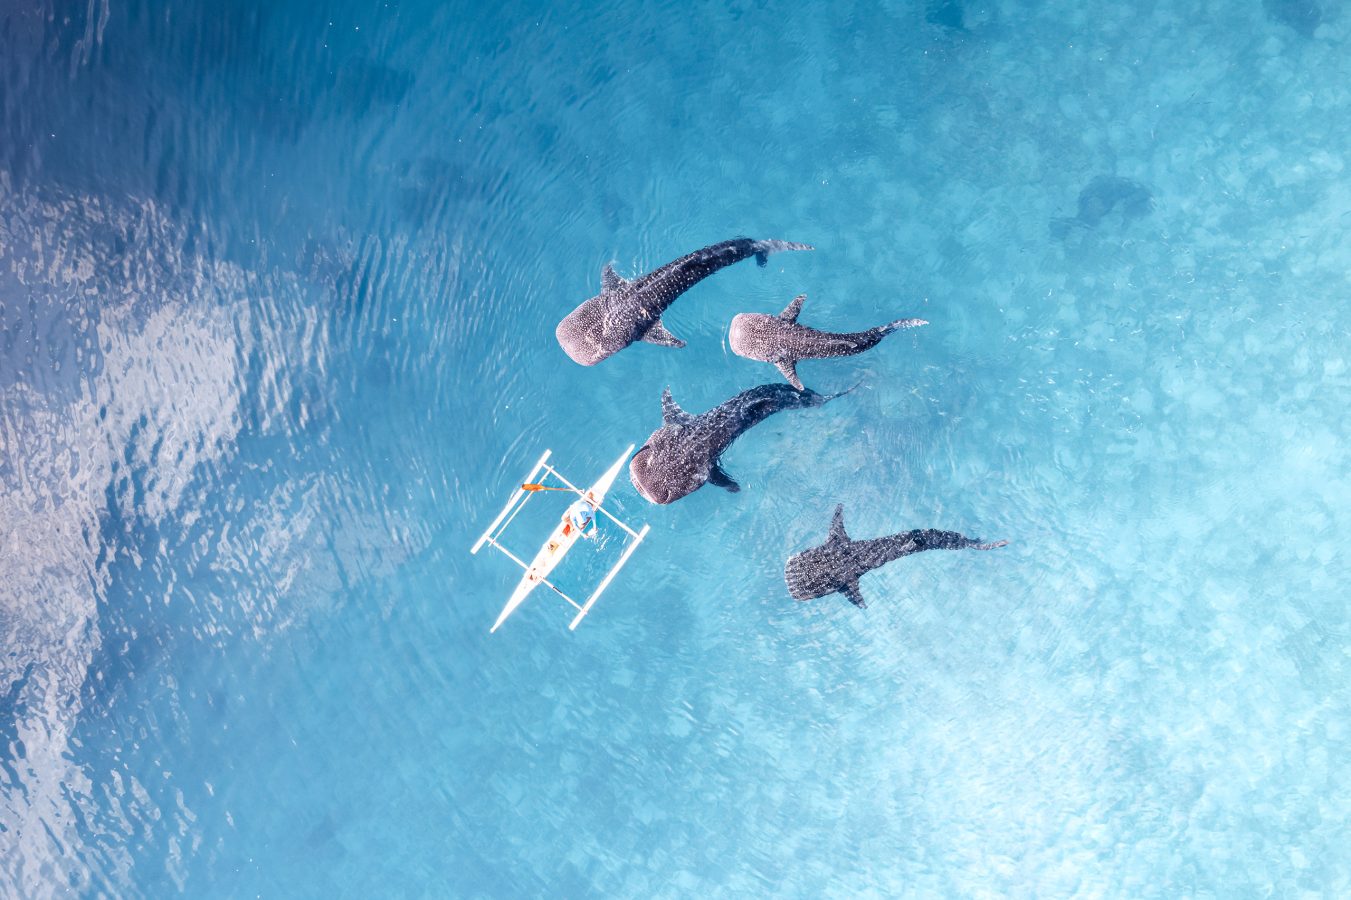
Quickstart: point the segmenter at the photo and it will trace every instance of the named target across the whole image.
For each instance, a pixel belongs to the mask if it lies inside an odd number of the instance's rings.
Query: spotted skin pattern
[[[642,496],[654,504],[669,504],[710,483],[734,493],[741,489],[719,466],[720,455],[745,431],[777,412],[819,406],[840,395],[824,396],[809,390],[800,391],[783,384],[766,384],[745,391],[696,417],[684,411],[675,403],[668,388],[662,392],[663,425],[649,437],[630,462],[630,480]]]
[[[723,268],[754,256],[760,266],[765,266],[768,254],[791,250],[812,250],[810,245],[774,240],[755,240],[743,237],[721,242],[690,253],[647,274],[631,280],[620,277],[609,263],[602,269],[602,289],[600,294],[585,301],[561,320],[556,329],[557,340],[570,358],[584,366],[592,366],[638,341],[679,348],[686,344],[667,331],[659,318],[680,295],[705,278]]]
[[[927,550],[971,548],[981,550],[990,550],[1007,545],[1007,541],[984,543],[957,533],[928,529],[913,530],[875,539],[856,541],[848,537],[843,524],[843,504],[836,506],[827,542],[791,556],[785,565],[785,579],[791,594],[796,600],[805,601],[839,592],[861,609],[867,607],[859,586],[860,576],[902,557]]]
[[[803,386],[796,372],[796,363],[804,359],[824,359],[858,354],[874,347],[887,335],[899,329],[927,325],[927,321],[915,318],[902,319],[864,331],[851,333],[837,333],[821,331],[796,322],[807,296],[799,295],[778,315],[743,313],[734,316],[730,327],[729,342],[734,353],[747,358],[774,364],[794,388],[802,390]]]

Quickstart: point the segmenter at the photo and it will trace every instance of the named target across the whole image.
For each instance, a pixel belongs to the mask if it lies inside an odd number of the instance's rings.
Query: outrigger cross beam
[[[601,506],[605,495],[628,460],[635,446],[631,444],[609,469],[584,492],[547,463],[552,451],[546,450],[519,488],[512,495],[505,507],[470,550],[475,555],[484,544],[491,545],[524,570],[525,574],[490,630],[494,633],[538,585],[545,584],[577,610],[568,630],[575,629],[649,532],[647,523],[636,532]],[[569,491],[587,500],[595,509],[621,528],[627,535],[623,553],[584,603],[579,603],[548,580],[548,576],[581,536],[583,532],[565,516],[555,528],[529,565],[500,543],[501,535],[529,500],[542,486],[536,480],[542,472],[554,477]]]

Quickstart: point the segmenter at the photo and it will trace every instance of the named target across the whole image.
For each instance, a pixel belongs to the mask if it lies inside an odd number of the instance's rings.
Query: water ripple
[[[586,11],[438,4],[175,6],[99,1],[57,14],[41,4],[0,8],[0,620],[0,873],[18,895],[418,893],[518,895],[1107,893],[1125,883],[1175,895],[1212,882],[1246,893],[1345,893],[1345,653],[1346,387],[1342,160],[1347,101],[1343,22],[1298,35],[1256,9],[1225,18],[1179,8],[1068,9],[805,7],[787,15],[756,5],[595,4]],[[515,575],[504,563],[463,551],[541,450],[582,479],[659,425],[662,387],[695,412],[778,374],[727,352],[726,323],[736,311],[775,311],[806,290],[811,323],[850,329],[909,314],[932,321],[857,358],[803,364],[803,379],[823,392],[861,386],[823,408],[779,414],[740,438],[724,458],[742,493],[705,488],[669,508],[650,507],[621,479],[613,507],[654,530],[582,630],[567,634],[562,601],[543,595],[491,638],[485,631]],[[640,344],[590,370],[569,364],[552,336],[558,318],[598,290],[602,264],[634,274],[736,233],[810,241],[819,251],[730,268],[689,292],[664,319],[690,346],[679,352]],[[823,539],[837,502],[857,537],[930,526],[1013,541],[997,553],[918,554],[864,577],[867,611],[834,597],[797,604],[783,586],[784,558]],[[1156,202],[1147,215],[1107,214],[1052,241],[1047,226],[1103,175],[1144,185]],[[558,572],[579,584],[596,580],[614,540]],[[523,548],[560,512],[544,500],[521,519]]]

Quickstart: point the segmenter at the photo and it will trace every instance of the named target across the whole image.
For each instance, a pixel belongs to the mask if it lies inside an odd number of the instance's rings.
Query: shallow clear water
[[[1332,4],[1311,37],[1281,18],[1283,4],[967,4],[957,31],[951,5],[598,4],[586,13],[510,4],[165,4],[98,1],[0,7],[0,894],[217,896],[837,896],[884,895],[1344,896],[1351,893],[1351,615],[1348,598],[1351,204],[1351,18]],[[517,576],[506,561],[466,550],[545,446],[566,474],[586,479],[659,425],[662,386],[695,413],[777,374],[725,348],[732,313],[777,310],[802,291],[806,323],[851,330],[905,315],[932,321],[851,360],[803,364],[803,380],[820,391],[863,386],[825,408],[777,415],[742,438],[723,459],[741,494],[706,488],[670,507],[650,507],[623,481],[614,505],[653,533],[576,634],[556,597],[536,597],[495,636],[486,631]],[[606,260],[629,275],[734,234],[812,242],[818,250],[734,266],[693,289],[665,317],[688,350],[636,346],[590,370],[571,365],[552,339],[555,322],[596,290]],[[784,558],[823,539],[837,501],[855,537],[932,526],[1013,542],[998,553],[922,553],[865,577],[866,612],[837,597],[796,604],[781,581]],[[1143,184],[1154,208],[1080,217],[1079,194],[1102,174]],[[586,559],[559,577],[586,580]]]

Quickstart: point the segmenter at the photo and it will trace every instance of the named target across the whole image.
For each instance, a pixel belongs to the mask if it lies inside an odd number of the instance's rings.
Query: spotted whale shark
[[[741,488],[720,466],[720,457],[739,436],[771,415],[784,410],[817,407],[841,394],[825,396],[809,390],[797,390],[781,383],[756,386],[735,396],[700,415],[692,415],[679,408],[667,387],[662,394],[663,425],[651,434],[630,462],[631,481],[643,497],[655,504],[669,504],[710,483],[735,493]]]
[[[592,366],[639,340],[676,349],[686,344],[665,328],[660,317],[679,296],[703,279],[725,267],[752,257],[763,267],[769,254],[784,251],[813,249],[810,245],[776,240],[756,240],[740,237],[701,248],[646,274],[630,280],[619,276],[611,263],[602,268],[602,293],[583,302],[562,319],[556,328],[557,340],[569,357],[581,365]]]
[[[852,540],[846,532],[843,520],[843,503],[836,507],[826,543],[790,556],[785,565],[785,577],[790,593],[796,600],[804,601],[839,592],[861,609],[866,607],[859,581],[861,575],[902,557],[927,550],[967,548],[989,550],[1005,546],[1007,541],[984,543],[957,533],[928,529],[914,530],[868,540]]]
[[[797,323],[806,295],[799,295],[778,315],[742,313],[735,316],[730,325],[729,342],[734,353],[747,358],[774,364],[794,388],[802,390],[803,386],[796,372],[796,364],[803,359],[824,359],[858,354],[874,347],[886,336],[899,329],[927,325],[927,321],[915,318],[902,319],[861,332],[837,333],[819,330]]]

